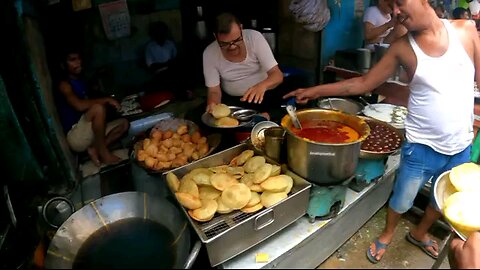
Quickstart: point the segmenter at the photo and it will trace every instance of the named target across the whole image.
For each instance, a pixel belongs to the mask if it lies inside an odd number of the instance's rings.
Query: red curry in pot
[[[317,142],[324,143],[330,143],[334,144],[347,143],[353,142],[359,139],[360,136],[358,132],[349,126],[339,122],[330,120],[309,120],[311,121],[301,122],[302,128],[301,130],[294,127],[291,128],[292,132],[296,135],[302,138]]]

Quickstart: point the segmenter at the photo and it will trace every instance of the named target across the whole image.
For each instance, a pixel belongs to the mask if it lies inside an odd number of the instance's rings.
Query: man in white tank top
[[[384,83],[395,71],[398,65],[402,65],[408,76],[410,83],[410,95],[408,103],[408,114],[405,125],[407,139],[402,148],[402,156],[387,214],[386,226],[383,232],[368,249],[367,256],[372,263],[376,263],[381,259],[393,237],[395,228],[403,214],[411,207],[418,192],[431,177],[434,182],[441,173],[461,164],[469,161],[471,144],[473,137],[473,108],[474,102],[473,89],[474,81],[480,81],[480,41],[473,21],[459,20],[451,22],[439,19],[427,0],[392,0],[393,15],[408,29],[409,33],[394,42],[379,63],[363,76],[331,84],[321,85],[303,89],[298,89],[288,94],[283,98],[296,97],[297,102],[302,103],[324,96],[359,95],[372,90]],[[425,209],[425,214],[417,228],[407,234],[407,240],[416,245],[430,256],[436,258],[438,254],[438,244],[427,235],[428,228],[441,216],[433,204]]]

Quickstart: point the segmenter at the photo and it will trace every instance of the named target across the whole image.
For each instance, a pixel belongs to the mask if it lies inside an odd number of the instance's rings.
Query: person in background
[[[452,241],[450,247],[449,258],[449,262],[452,269],[480,269],[480,232],[474,232],[468,237],[467,242],[457,238]]]
[[[389,0],[377,0],[376,5],[366,8],[363,19],[364,25],[364,37],[365,47],[372,50],[374,49],[374,44],[388,43],[385,39],[388,41],[392,41],[397,38],[389,35],[394,29],[397,24],[396,19],[391,17],[392,10],[389,4]],[[396,31],[395,36],[402,35]]]
[[[278,109],[282,101],[282,93],[277,88],[283,81],[283,75],[266,40],[260,32],[254,30],[244,29],[238,19],[230,13],[222,13],[216,17],[214,32],[215,40],[203,51],[203,70],[206,87],[208,88],[207,111],[211,111],[212,105],[221,103],[255,109],[268,117],[267,113],[274,107]]]
[[[64,130],[69,147],[76,152],[83,152],[87,151],[91,160],[99,167],[101,163],[108,164],[113,164],[118,163],[121,159],[109,151],[108,146],[120,138],[129,129],[129,122],[125,119],[118,119],[108,123],[106,122],[107,108],[110,106],[118,110],[121,105],[114,99],[109,97],[89,99],[87,85],[82,76],[82,60],[79,52],[75,50],[69,50],[63,55],[61,65],[64,75],[59,84],[57,99],[57,108]]]
[[[410,92],[408,103],[408,113],[405,123],[406,139],[401,148],[401,158],[387,212],[386,225],[380,236],[372,243],[367,251],[367,258],[373,263],[379,262],[384,255],[393,237],[401,215],[410,209],[419,191],[429,179],[433,179],[432,186],[440,174],[460,164],[470,162],[470,150],[473,137],[474,81],[480,81],[480,41],[473,21],[461,20],[451,21],[439,19],[434,10],[426,0],[396,0],[391,3],[394,16],[408,30],[408,34],[394,42],[378,63],[366,75],[330,84],[320,85],[303,89],[297,89],[283,98],[295,97],[297,102],[302,103],[324,96],[337,96],[360,95],[376,88],[387,80],[395,71],[399,65],[403,66],[408,76]],[[438,244],[428,236],[428,229],[442,215],[430,204],[418,226],[406,235],[406,239],[433,258],[438,258]]]
[[[434,8],[436,15],[437,13],[438,18],[442,19],[446,19],[447,18],[444,6],[442,5],[438,5]]]
[[[185,78],[182,79],[179,64],[177,57],[177,49],[175,43],[168,38],[169,34],[168,26],[161,21],[150,24],[149,31],[151,39],[147,44],[145,48],[145,62],[148,68],[153,75],[153,78],[147,87],[149,91],[172,91],[177,98],[184,99],[192,99],[192,92],[186,88]]]
[[[466,20],[470,19],[469,13],[468,10],[461,7],[457,7],[452,11],[452,15],[453,19],[466,19]]]

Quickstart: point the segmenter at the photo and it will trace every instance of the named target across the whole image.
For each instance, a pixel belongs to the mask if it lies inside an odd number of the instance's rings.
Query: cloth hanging
[[[327,4],[327,0],[292,0],[289,5],[289,9],[295,18],[296,22],[303,24],[303,27],[308,30],[313,32],[317,32],[323,29],[330,20],[330,11]]]

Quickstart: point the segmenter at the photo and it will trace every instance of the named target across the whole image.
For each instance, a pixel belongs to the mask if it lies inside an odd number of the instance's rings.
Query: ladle
[[[379,113],[381,113],[380,111],[373,106],[371,105],[373,104],[371,104],[363,98],[364,97],[359,96],[359,99],[363,102],[370,108],[375,111]]]

